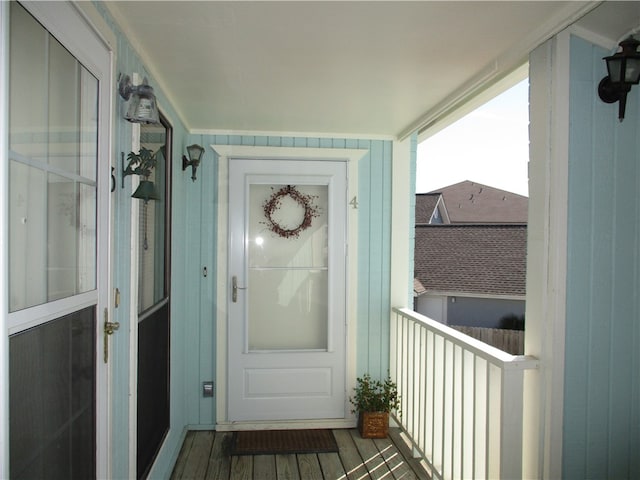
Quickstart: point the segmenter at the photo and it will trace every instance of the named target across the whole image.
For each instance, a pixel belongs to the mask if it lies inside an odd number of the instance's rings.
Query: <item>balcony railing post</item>
[[[522,474],[523,422],[523,396],[524,370],[537,368],[538,361],[530,357],[517,357],[498,350],[428,318],[406,309],[393,309],[391,317],[391,355],[390,364],[402,398],[403,415],[398,422],[411,441],[414,451],[420,454],[429,467],[432,478],[440,479],[459,478],[520,478]]]
[[[501,463],[500,468],[501,478],[522,478],[523,420],[522,416],[523,404],[524,370],[504,368],[502,374],[501,419]]]

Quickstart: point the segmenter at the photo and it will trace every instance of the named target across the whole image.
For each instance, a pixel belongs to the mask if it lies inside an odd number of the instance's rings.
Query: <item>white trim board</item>
[[[0,114],[0,221],[2,240],[0,250],[0,333],[0,386],[0,478],[9,478],[9,384],[9,359],[8,314],[9,309],[8,292],[8,212],[8,132],[8,108],[4,108]],[[9,105],[9,44],[9,2],[0,2],[0,105]]]
[[[216,425],[222,430],[227,423],[227,344],[228,340],[227,321],[228,316],[227,305],[229,290],[228,265],[228,194],[229,190],[228,179],[228,161],[232,158],[265,159],[281,159],[343,161],[347,162],[348,187],[347,197],[349,201],[358,194],[358,161],[369,153],[369,149],[307,148],[295,148],[260,146],[212,145],[211,149],[219,156],[218,167],[218,195],[217,256],[216,339]],[[356,357],[355,346],[357,312],[357,302],[348,300],[357,294],[357,277],[358,211],[350,207],[348,211],[347,282],[347,363],[346,369],[347,391],[355,385],[355,369]]]
[[[316,132],[293,132],[271,131],[235,130],[213,129],[193,129],[188,132],[195,135],[241,136],[258,137],[300,138],[318,139],[316,138],[331,139],[364,140],[376,140],[393,141],[397,138],[392,135],[377,134]],[[280,147],[271,147],[275,149]]]
[[[528,240],[525,354],[540,359],[540,369],[525,375],[524,390],[524,439],[523,476],[527,478],[560,478],[562,473],[564,381],[567,242],[569,105],[570,31],[566,30],[532,52],[530,60],[531,97],[530,118],[530,194]]]
[[[529,54],[543,43],[571,25],[598,6],[599,2],[570,2],[556,15],[541,25],[508,51],[498,57],[452,95],[441,102],[410,124],[397,135],[402,140],[417,130],[420,134],[424,131],[437,125],[440,121],[464,106],[467,102],[471,101],[485,90],[515,70],[526,61]],[[421,139],[425,138],[421,135]]]
[[[239,431],[262,430],[275,430],[314,429],[322,428],[327,429],[336,429],[355,428],[357,423],[355,419],[341,420],[342,419],[330,420],[295,421],[277,422],[220,422],[216,424],[215,428],[217,432]]]

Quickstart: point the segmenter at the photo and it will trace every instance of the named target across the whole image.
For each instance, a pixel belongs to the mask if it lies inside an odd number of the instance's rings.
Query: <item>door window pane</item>
[[[328,266],[328,224],[327,185],[315,185],[293,186],[296,192],[293,196],[284,193],[277,195],[289,185],[275,185],[254,184],[250,186],[249,207],[249,267],[253,268],[276,267],[274,268],[323,267]],[[287,236],[272,231],[264,208],[276,195],[278,203],[270,215],[277,225],[287,230],[299,229],[299,233]],[[305,208],[302,204],[306,201],[312,211],[309,228],[299,228],[304,220]],[[304,198],[297,201],[298,193]]]
[[[45,227],[47,223],[46,190],[47,176],[45,172],[27,165],[12,161],[9,166],[10,170],[9,187],[9,242],[10,250],[9,261],[10,277],[9,286],[10,306],[12,311],[31,305],[41,304],[46,301],[46,285],[47,277],[43,274],[46,270],[46,242],[41,241],[46,237]]]
[[[327,325],[328,312],[327,291],[327,270],[318,270],[276,269],[264,270],[252,269],[249,274],[249,291],[251,291],[249,309],[249,350],[296,350],[303,349],[326,350],[328,338]]]
[[[10,94],[9,98],[10,116],[10,150],[27,158],[46,159],[47,136],[47,111],[48,85],[47,59],[49,34],[25,9],[16,2],[11,2],[10,19],[10,51],[9,62]]]
[[[139,237],[140,241],[139,258],[138,304],[140,314],[165,299],[168,293],[166,283],[166,204],[166,174],[167,164],[166,151],[167,133],[171,131],[166,125],[142,125],[140,130],[140,145],[154,153],[157,161],[156,166],[146,180],[153,182],[159,199],[146,202],[139,200]]]
[[[80,132],[79,125],[80,107],[79,66],[77,61],[61,44],[49,36],[48,61],[49,66],[48,79],[48,122],[46,126],[48,133],[48,163],[53,167],[74,174],[79,174],[79,166],[80,162],[79,149],[80,144],[79,139]]]
[[[96,289],[96,221],[97,201],[96,180],[97,162],[98,80],[16,2],[11,2],[9,145],[10,170],[9,201],[10,312]]]
[[[251,184],[249,191],[249,217],[248,240],[249,261],[248,292],[248,350],[327,350],[328,343],[328,185],[277,185]]]

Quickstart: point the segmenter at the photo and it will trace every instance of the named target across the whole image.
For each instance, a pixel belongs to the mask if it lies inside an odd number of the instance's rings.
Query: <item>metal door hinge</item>
[[[242,287],[238,286],[238,281],[237,276],[233,276],[232,279],[232,301],[233,303],[237,303],[238,294],[238,290],[245,290],[248,288],[246,287]]]

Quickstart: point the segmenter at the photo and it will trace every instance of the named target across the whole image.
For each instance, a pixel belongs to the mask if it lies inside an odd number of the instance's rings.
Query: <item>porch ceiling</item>
[[[401,136],[439,114],[461,93],[474,91],[477,84],[487,79],[495,79],[525,62],[530,49],[590,9],[593,4],[585,2],[504,2],[440,2],[436,1],[380,2],[286,1],[282,2],[162,1],[108,1],[108,7],[142,57],[157,85],[164,91],[190,130],[208,130],[337,133]]]

